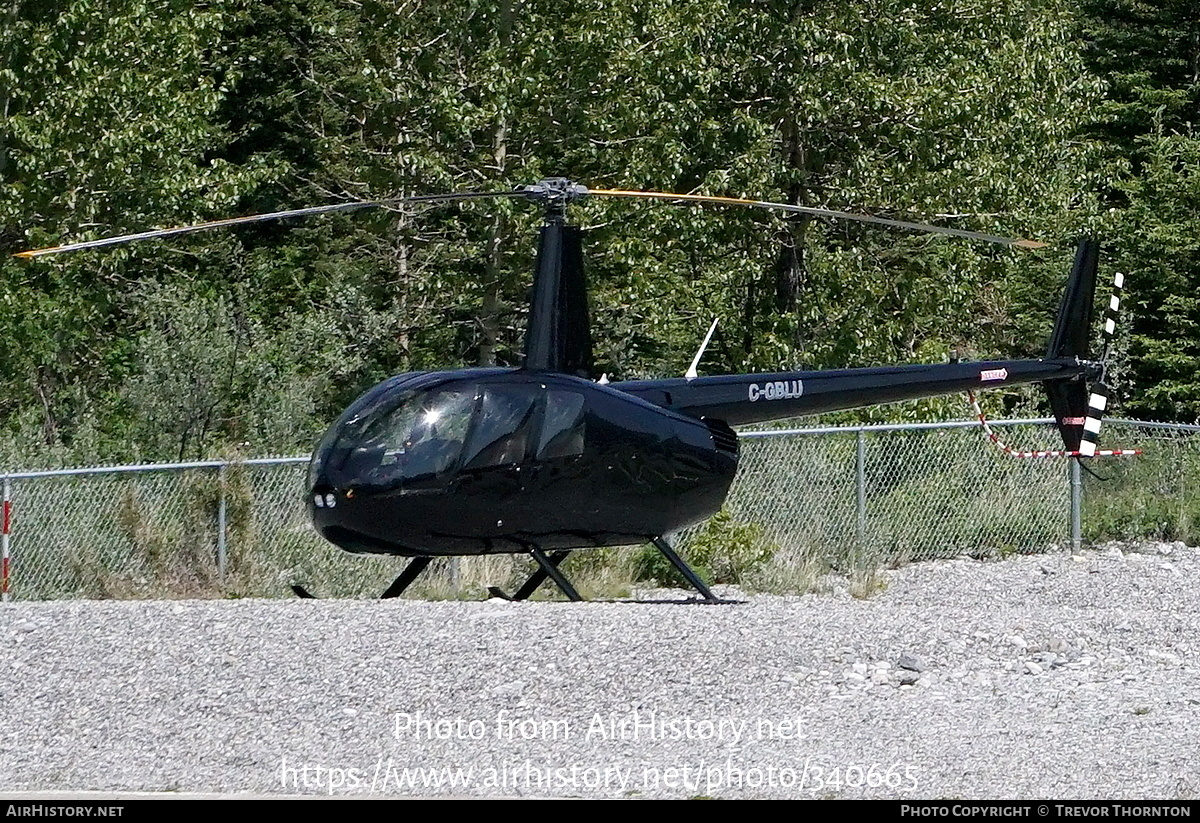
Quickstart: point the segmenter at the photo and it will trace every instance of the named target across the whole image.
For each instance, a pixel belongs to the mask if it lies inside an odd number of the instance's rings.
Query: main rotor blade
[[[428,204],[499,197],[523,197],[523,192],[505,191],[501,192],[469,192],[413,196],[384,201],[357,201],[244,216],[163,229],[159,229],[14,253],[16,257],[31,258],[60,253],[102,247],[135,241],[169,236],[217,228],[318,214],[395,206],[406,204]]]
[[[962,237],[987,242],[1030,249],[1045,248],[1047,244],[1032,240],[1007,238],[959,229],[903,221],[863,214],[783,203],[716,196],[620,190],[589,189],[587,194],[599,196],[652,199],[688,203],[693,202],[746,207],[807,214],[816,216],[870,223],[924,232]]]

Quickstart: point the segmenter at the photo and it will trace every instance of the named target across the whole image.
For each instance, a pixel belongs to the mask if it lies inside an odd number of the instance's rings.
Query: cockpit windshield
[[[471,474],[519,466],[529,460],[540,462],[575,458],[582,454],[585,423],[583,396],[576,392],[553,389],[534,383],[481,383],[458,381],[429,389],[387,390],[365,396],[328,432],[316,451],[310,470],[310,486],[322,479],[334,486],[363,486],[391,489],[402,487],[413,492],[444,487],[446,479],[456,472]]]
[[[329,469],[343,476],[354,477],[358,482],[386,484],[400,479],[415,480],[435,477],[449,471],[457,464],[470,423],[475,397],[475,387],[455,387],[422,393],[405,392],[400,398],[390,398],[392,402],[365,409],[362,414],[344,423],[332,450]]]

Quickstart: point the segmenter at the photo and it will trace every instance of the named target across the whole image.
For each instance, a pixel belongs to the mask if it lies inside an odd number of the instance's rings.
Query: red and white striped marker
[[[2,530],[0,530],[0,601],[9,601],[10,581],[10,538],[12,505],[11,498],[11,482],[5,478],[3,486],[2,520]]]
[[[1014,449],[1002,441],[990,426],[973,392],[968,391],[967,395],[970,404],[985,433],[992,442],[1005,453],[1013,457],[1034,459],[1041,458],[1082,457],[1134,456],[1142,454],[1141,450],[1131,449],[1109,450],[1096,450],[1095,442],[1081,441],[1081,450],[1051,450],[1023,451]],[[1094,418],[1088,417],[1083,423],[1085,430],[1088,430],[1088,423]],[[1072,417],[1063,423],[1070,423],[1080,419]]]

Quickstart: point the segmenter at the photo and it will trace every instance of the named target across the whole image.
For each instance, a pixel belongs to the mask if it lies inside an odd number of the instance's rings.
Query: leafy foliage
[[[715,583],[740,583],[770,561],[779,548],[767,538],[762,525],[737,521],[728,509],[722,509],[705,523],[702,528],[687,538],[681,552],[687,562],[697,570],[703,578]],[[644,546],[635,567],[636,580],[656,580],[661,585],[691,586],[674,567],[654,546]]]
[[[344,198],[383,199],[416,192],[503,189],[554,174],[595,185],[744,195],[921,219],[1064,242],[1040,254],[994,251],[950,240],[732,210],[704,211],[596,199],[584,207],[599,368],[625,378],[682,371],[713,315],[722,322],[703,369],[715,371],[846,366],[941,358],[953,346],[972,356],[1041,351],[1074,235],[1112,230],[1143,309],[1165,319],[1169,337],[1142,320],[1132,346],[1138,401],[1163,417],[1194,414],[1194,242],[1185,225],[1194,204],[1194,81],[1186,78],[1195,14],[1178,1],[1088,0],[1081,16],[1067,0],[881,0],[849,4],[818,0],[587,0],[567,5],[539,0],[399,4],[368,0],[228,0],[199,6],[179,0],[136,0],[119,8],[86,0],[11,0],[0,16],[0,233],[6,250]],[[308,448],[324,422],[372,382],[401,370],[520,361],[536,215],[521,203],[504,203],[324,217],[28,262],[0,261],[0,420],[23,461],[208,455],[234,446],[258,454]],[[1181,49],[1162,57],[1154,49],[1163,34]],[[943,414],[938,400],[910,414]]]
[[[1107,81],[1106,97],[1090,128],[1103,139],[1107,150],[1102,192],[1112,211],[1110,222],[1118,265],[1127,273],[1133,303],[1130,402],[1134,412],[1155,418],[1190,421],[1200,418],[1200,340],[1200,306],[1194,294],[1200,278],[1200,242],[1196,235],[1196,207],[1200,200],[1200,136],[1195,129],[1200,116],[1200,16],[1193,4],[1176,0],[1088,0],[1086,7],[1086,56],[1092,70]]]

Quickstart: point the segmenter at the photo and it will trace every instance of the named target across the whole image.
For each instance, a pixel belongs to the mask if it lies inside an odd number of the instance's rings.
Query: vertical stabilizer
[[[1090,334],[1099,255],[1099,243],[1093,240],[1082,240],[1078,246],[1075,261],[1049,344],[1047,358],[1054,358],[1072,356],[1087,357],[1090,349]]]
[[[1078,246],[1075,260],[1048,346],[1047,359],[1070,357],[1088,358],[1090,350],[1091,324],[1098,266],[1099,244],[1093,240],[1082,240]],[[1055,419],[1066,449],[1070,451],[1078,451],[1084,438],[1085,424],[1089,416],[1088,387],[1083,379],[1045,383]]]

